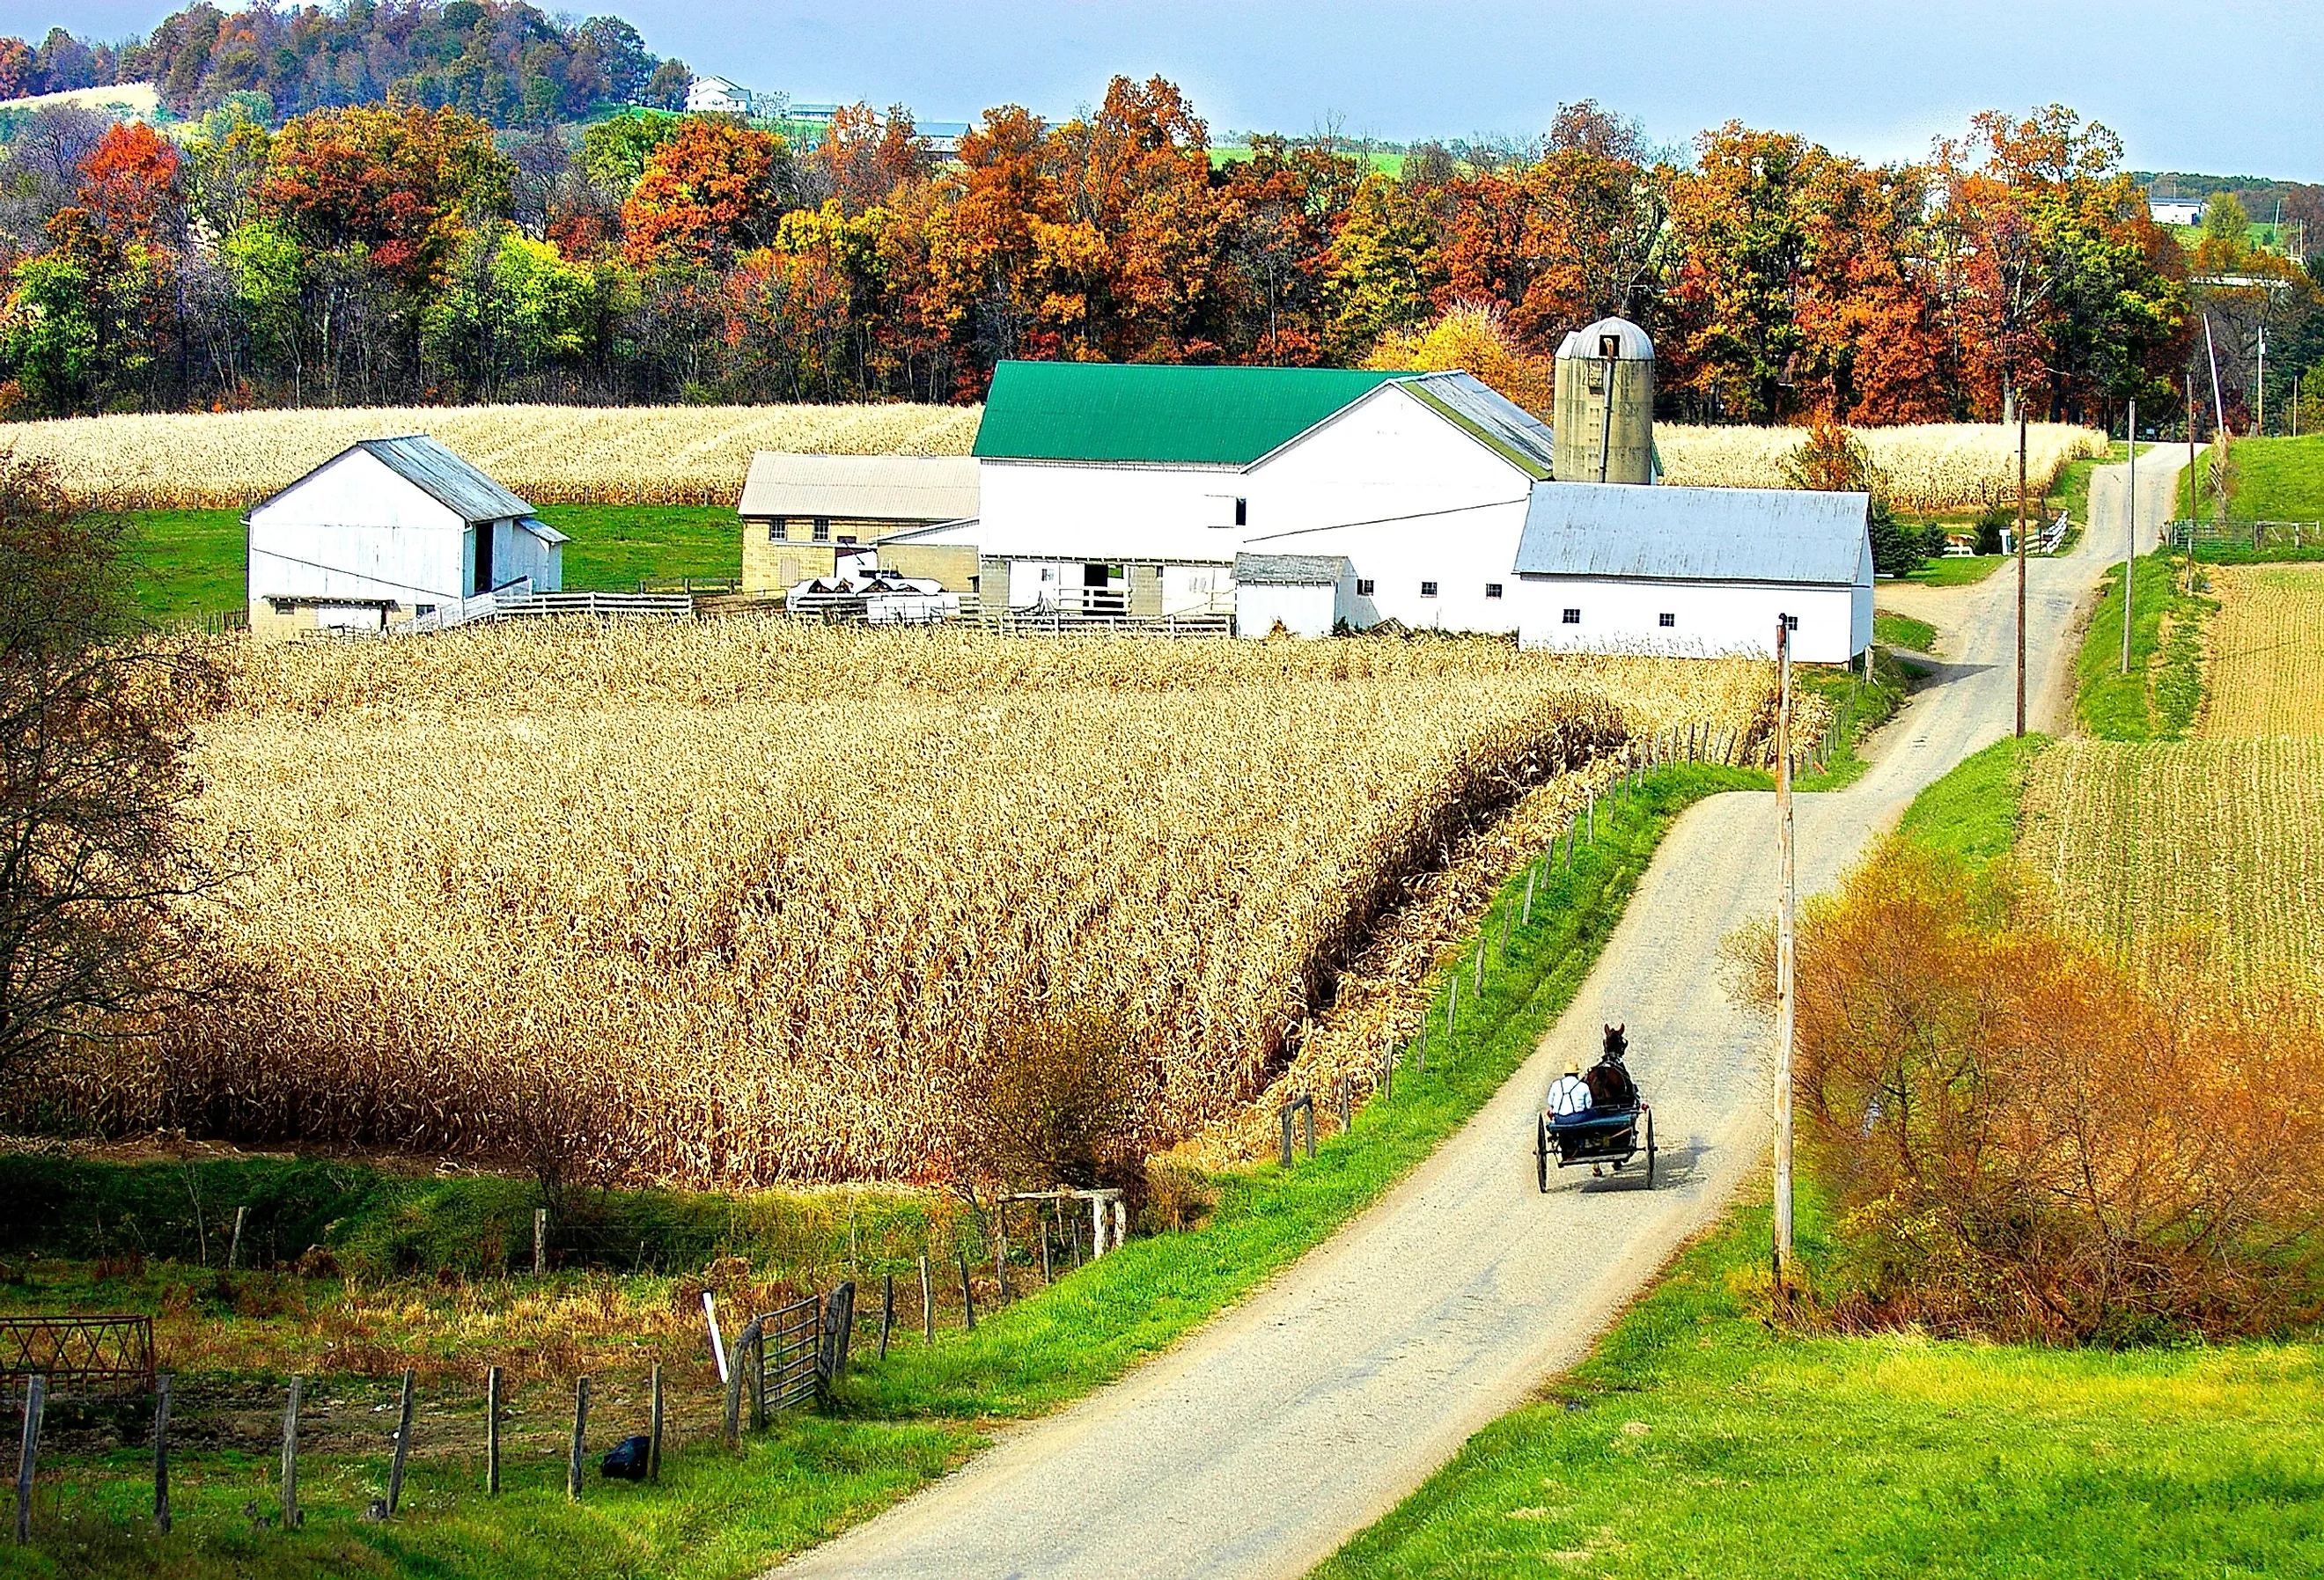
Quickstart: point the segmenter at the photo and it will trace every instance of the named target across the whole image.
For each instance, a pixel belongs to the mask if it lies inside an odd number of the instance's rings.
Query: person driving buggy
[[[1545,1104],[1552,1125],[1570,1124],[1587,1118],[1594,1103],[1591,1090],[1577,1064],[1569,1064],[1565,1072],[1550,1088]]]

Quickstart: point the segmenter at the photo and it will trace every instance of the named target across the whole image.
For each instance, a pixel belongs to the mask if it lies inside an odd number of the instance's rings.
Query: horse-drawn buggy
[[[1607,1026],[1602,1059],[1586,1074],[1572,1066],[1552,1086],[1537,1118],[1536,1155],[1539,1190],[1547,1193],[1553,1159],[1559,1169],[1588,1164],[1597,1175],[1609,1169],[1618,1173],[1644,1155],[1643,1180],[1647,1189],[1653,1187],[1655,1149],[1652,1110],[1639,1095],[1623,1063],[1627,1049],[1626,1027]]]

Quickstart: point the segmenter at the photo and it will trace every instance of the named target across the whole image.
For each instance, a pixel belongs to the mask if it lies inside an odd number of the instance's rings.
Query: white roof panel
[[[1868,541],[1868,494],[1854,493],[1547,482],[1533,486],[1514,568],[1518,575],[1655,578],[1853,586]]]

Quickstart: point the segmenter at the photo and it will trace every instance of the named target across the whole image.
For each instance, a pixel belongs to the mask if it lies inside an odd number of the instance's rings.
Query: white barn
[[[246,518],[249,605],[254,636],[271,640],[318,630],[374,630],[522,583],[540,592],[561,590],[563,534],[538,521],[530,505],[429,436],[416,435],[359,441],[251,510]]]
[[[1868,495],[1858,493],[1551,484],[1535,489],[1514,562],[1521,644],[1559,651],[1632,651],[1694,656],[1747,653],[1772,656],[1776,620],[1787,621],[1794,656],[1805,662],[1847,662],[1872,640],[1874,573],[1868,531]]]
[[[1769,651],[1776,614],[1797,616],[1803,659],[1843,662],[1870,642],[1872,587],[1867,495],[1556,482],[1552,430],[1466,373],[1005,363],[997,371],[976,445],[979,516],[881,541],[881,551],[957,550],[960,568],[945,585],[978,595],[985,609],[1130,619],[1230,614],[1249,637],[1283,629],[1309,636],[1380,624],[1508,635],[1546,648],[1706,654]]]
[[[1532,486],[1552,475],[1549,428],[1466,374],[1008,362],[997,371],[977,440],[979,518],[909,536],[922,552],[945,543],[975,548],[976,590],[986,607],[1147,618],[1226,612],[1233,606],[1237,555],[1340,555],[1354,562],[1342,617],[1359,627],[1393,617],[1415,626],[1515,631],[1500,596]]]

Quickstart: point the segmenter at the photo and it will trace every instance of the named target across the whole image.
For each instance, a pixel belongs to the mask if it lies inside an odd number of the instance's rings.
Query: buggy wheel
[[[1650,1109],[1646,1112],[1646,1183],[1648,1189],[1653,1188],[1655,1152],[1652,1113]]]
[[[1546,1117],[1539,1117],[1536,1123],[1537,1187],[1540,1193],[1545,1194],[1547,1190],[1548,1174],[1547,1152],[1548,1149],[1548,1128]]]

